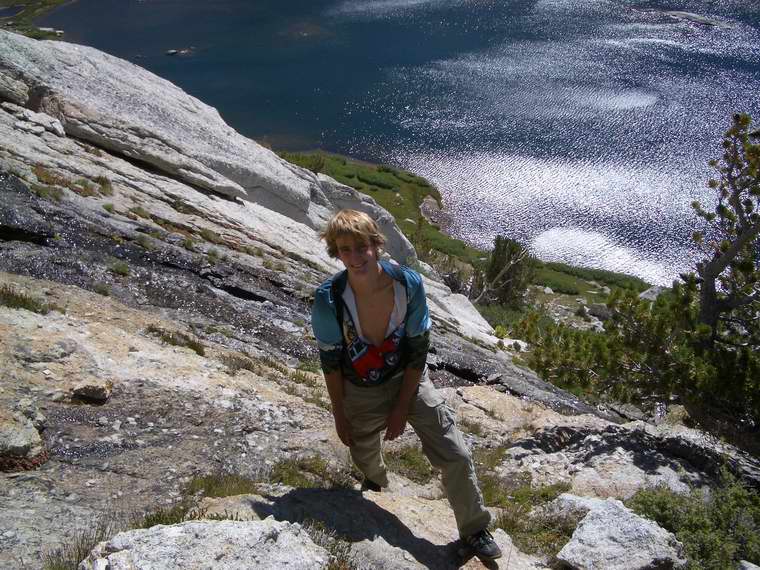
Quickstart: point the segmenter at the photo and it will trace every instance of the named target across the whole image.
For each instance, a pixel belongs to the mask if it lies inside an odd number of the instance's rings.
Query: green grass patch
[[[9,284],[0,286],[0,305],[8,307],[12,309],[22,309],[44,315],[50,312],[50,307],[45,303],[39,301],[26,294],[17,291]]]
[[[214,231],[207,228],[204,228],[199,231],[201,237],[205,240],[212,243],[216,244],[220,244],[225,243],[223,239],[219,234]]]
[[[351,553],[351,543],[346,539],[338,535],[334,530],[330,529],[321,521],[308,519],[302,522],[304,529],[315,544],[327,550],[330,556],[330,560],[325,570],[356,570],[358,566]]]
[[[315,374],[319,374],[322,372],[320,360],[316,359],[311,359],[309,360],[304,360],[299,362],[297,369],[306,372],[310,372]]]
[[[40,184],[51,186],[57,186],[68,187],[70,180],[40,165],[36,165],[31,169]]]
[[[318,456],[312,456],[301,458],[290,458],[281,460],[273,466],[269,479],[273,483],[278,483],[297,488],[353,488],[354,481],[350,474],[332,469],[324,459]]]
[[[542,263],[547,269],[558,272],[577,277],[586,281],[594,281],[601,285],[605,285],[611,288],[615,287],[640,292],[647,290],[651,285],[643,280],[634,276],[621,273],[598,269],[593,269],[574,266],[562,263],[552,262]]]
[[[204,213],[190,204],[181,199],[176,199],[172,204],[173,209],[178,212],[189,215],[196,215],[204,218]]]
[[[105,203],[107,204],[103,204],[103,209],[107,211],[109,214],[113,214],[115,210],[114,205],[111,203]]]
[[[413,481],[420,484],[425,484],[432,480],[434,473],[433,468],[424,454],[421,449],[415,446],[406,446],[400,448],[389,450],[384,453],[384,459],[389,469],[404,476]]]
[[[501,528],[511,536],[519,550],[529,554],[536,554],[552,557],[570,540],[578,521],[561,515],[550,515],[540,508],[551,502],[570,488],[570,484],[562,483],[545,486],[532,486],[530,473],[524,473],[504,480],[492,473],[479,474],[479,479],[486,506],[498,506],[502,513],[493,521],[492,527]]]
[[[510,535],[519,549],[524,552],[552,557],[568,542],[578,522],[559,516],[548,516],[540,508],[557,498],[560,494],[569,490],[569,485],[563,483],[546,486],[533,486],[531,475],[527,472],[503,478],[495,473],[495,469],[502,464],[506,456],[506,445],[493,448],[478,448],[473,451],[473,460],[483,496],[486,506],[500,507],[501,513],[491,525],[496,528],[502,528]]]
[[[205,348],[203,344],[187,335],[177,331],[168,331],[155,325],[149,325],[145,332],[157,336],[164,342],[171,345],[190,348],[200,356],[205,356]]]
[[[141,206],[136,206],[129,209],[129,212],[133,214],[134,216],[145,219],[151,219],[151,214]]]
[[[85,197],[95,197],[99,196],[99,189],[89,181],[83,178],[81,178],[71,183],[67,186],[74,192],[80,196]]]
[[[171,525],[181,523],[188,519],[195,506],[192,502],[186,500],[175,505],[157,509],[144,515],[142,518],[138,519],[134,522],[133,528],[140,529],[146,529],[158,525]]]
[[[145,250],[152,251],[156,249],[156,246],[151,238],[144,234],[140,234],[136,239],[135,242],[139,245]]]
[[[247,370],[260,376],[263,370],[260,364],[249,358],[240,354],[225,354],[220,357],[221,362],[227,367],[227,372],[232,375],[234,375],[241,370]]]
[[[0,18],[0,23],[13,22],[13,24],[5,29],[12,30],[35,39],[53,39],[58,36],[54,33],[46,32],[38,29],[34,22],[36,20],[53,8],[64,3],[66,0],[29,0],[23,3],[23,8],[19,13],[12,17]],[[13,6],[18,6],[19,2],[15,0],[0,0],[0,7]]]
[[[37,196],[42,199],[60,202],[63,198],[63,191],[57,187],[38,184],[32,184],[29,189]]]
[[[99,543],[109,539],[124,528],[124,523],[109,516],[102,516],[91,523],[85,528],[78,531],[58,548],[44,554],[42,558],[43,570],[77,570],[79,563],[86,558],[94,547]]]
[[[551,262],[538,262],[533,284],[551,288],[556,293],[578,296],[579,295],[587,296],[589,290],[593,290],[593,286],[589,281],[593,281],[602,286],[625,289],[643,293],[651,285],[636,277],[609,271],[576,267],[561,263]],[[601,298],[595,300],[603,300],[606,296],[601,291],[596,295]]]
[[[258,482],[251,479],[234,474],[224,473],[217,473],[193,478],[188,485],[187,491],[192,494],[202,492],[205,497],[225,497],[246,494],[254,494],[258,493]]]

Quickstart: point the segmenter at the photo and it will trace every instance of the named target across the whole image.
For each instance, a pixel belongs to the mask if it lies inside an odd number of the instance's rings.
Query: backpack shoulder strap
[[[342,296],[346,286],[347,280],[347,271],[344,271],[334,278],[331,285],[331,294],[335,309],[336,318],[341,331],[343,330],[343,316],[344,304]]]

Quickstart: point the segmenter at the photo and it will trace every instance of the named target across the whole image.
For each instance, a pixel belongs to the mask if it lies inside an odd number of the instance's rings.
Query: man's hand
[[[338,436],[343,444],[349,447],[353,446],[354,444],[352,437],[350,424],[347,419],[344,412],[340,411],[334,414],[335,425]]]
[[[389,441],[393,440],[401,436],[404,432],[407,423],[408,407],[396,404],[393,408],[388,418],[386,432],[383,440]]]

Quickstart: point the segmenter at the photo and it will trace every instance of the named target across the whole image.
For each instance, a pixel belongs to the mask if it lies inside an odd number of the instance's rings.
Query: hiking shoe
[[[381,492],[382,487],[376,483],[370,480],[365,478],[361,486],[361,490],[362,492],[366,491]]]
[[[492,535],[486,528],[480,531],[464,538],[464,542],[471,548],[475,556],[484,561],[489,561],[497,559],[501,557],[502,553],[499,547],[496,543]]]

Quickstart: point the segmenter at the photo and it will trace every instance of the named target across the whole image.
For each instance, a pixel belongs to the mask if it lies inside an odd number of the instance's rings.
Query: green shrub
[[[523,296],[535,273],[536,260],[529,254],[526,248],[516,241],[497,234],[494,241],[494,248],[490,253],[485,268],[477,271],[474,288],[478,293],[475,299],[475,303],[490,304],[497,302],[502,305],[516,307],[523,304]]]
[[[111,203],[107,203],[103,205],[104,211],[105,209],[108,213],[113,214],[115,209],[113,204]]]
[[[724,468],[719,486],[709,493],[698,490],[683,495],[675,493],[664,487],[640,490],[626,505],[640,515],[648,517],[673,534],[683,543],[690,568],[699,569],[735,568],[739,560],[745,560],[760,565],[760,493],[745,486]]]
[[[103,296],[110,296],[111,291],[110,286],[105,283],[98,282],[94,284],[93,289],[95,292]]]
[[[143,234],[139,234],[139,235],[135,241],[143,248],[149,251],[153,251],[156,247],[152,240],[147,235]]]
[[[128,276],[130,272],[129,266],[126,262],[122,261],[117,261],[112,264],[110,268],[111,272],[123,276]]]
[[[95,178],[95,182],[99,187],[99,191],[101,195],[106,196],[113,196],[113,187],[111,181],[107,177],[103,176],[99,176]]]

